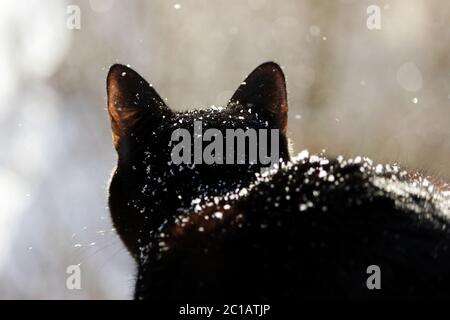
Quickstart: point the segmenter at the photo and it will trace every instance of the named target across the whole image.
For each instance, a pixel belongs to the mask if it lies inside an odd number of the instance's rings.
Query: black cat
[[[189,300],[249,299],[253,301],[304,298],[389,298],[450,297],[450,233],[449,228],[450,198],[447,186],[434,183],[419,175],[407,172],[394,165],[375,165],[367,158],[343,159],[329,159],[304,152],[290,160],[287,137],[287,98],[284,74],[276,63],[265,63],[252,72],[238,89],[226,108],[202,110],[176,113],[170,110],[152,87],[132,69],[121,65],[111,67],[107,80],[108,108],[111,119],[114,145],[118,153],[118,164],[111,179],[109,202],[113,222],[120,236],[138,264],[135,298]],[[262,164],[174,164],[171,160],[172,145],[171,136],[175,129],[183,128],[192,132],[195,120],[201,120],[205,128],[215,128],[224,133],[227,128],[279,129],[279,147],[280,163],[261,175]],[[371,275],[366,272],[371,265],[379,266],[381,289],[369,290],[366,281]]]

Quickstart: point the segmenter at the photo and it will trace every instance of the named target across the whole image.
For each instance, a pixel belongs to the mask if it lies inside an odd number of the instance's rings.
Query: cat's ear
[[[147,116],[156,122],[162,121],[164,115],[170,114],[170,110],[152,86],[136,72],[130,68],[123,65],[116,64],[111,67],[108,74],[107,81],[108,111],[110,115],[113,139],[114,144],[117,150],[119,149],[120,141],[137,122],[145,116]]]
[[[268,122],[270,127],[278,129],[283,133],[286,133],[287,127],[287,115],[288,109],[286,83],[284,74],[280,66],[273,62],[266,62],[255,69],[244,81],[234,94],[230,101],[230,106],[238,106],[252,108],[252,112],[256,113]]]

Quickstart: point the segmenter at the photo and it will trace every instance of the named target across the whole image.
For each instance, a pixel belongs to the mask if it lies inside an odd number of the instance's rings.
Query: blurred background
[[[280,63],[287,75],[289,95],[289,131],[297,153],[306,148],[316,153],[326,148],[328,155],[366,155],[378,162],[395,162],[450,181],[450,2],[443,0],[319,0],[228,0],[224,1],[190,0],[133,1],[103,0],[66,1],[56,0],[0,1],[0,299],[128,299],[132,297],[135,267],[112,227],[106,203],[107,185],[116,157],[112,144],[108,117],[106,112],[105,79],[109,66],[116,62],[130,65],[152,83],[174,110],[225,104],[244,77],[260,63],[270,60]],[[67,266],[80,264],[82,276],[81,290],[66,289]],[[376,4],[381,16],[380,30],[369,30],[367,8]],[[73,29],[72,11],[70,5],[80,8],[80,29]]]

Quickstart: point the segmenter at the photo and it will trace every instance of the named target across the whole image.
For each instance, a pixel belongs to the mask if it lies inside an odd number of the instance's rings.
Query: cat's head
[[[289,161],[288,144],[286,135],[287,125],[287,100],[285,78],[281,69],[277,64],[269,62],[257,67],[243,82],[225,107],[183,112],[175,112],[170,109],[152,86],[133,70],[123,65],[113,65],[107,77],[108,109],[111,121],[113,141],[118,154],[118,164],[111,180],[109,204],[114,224],[123,241],[134,256],[138,257],[140,249],[150,241],[152,232],[182,211],[191,207],[194,199],[219,195],[247,186],[267,163],[262,163],[260,156],[254,161],[251,154],[251,147],[248,142],[245,149],[239,149],[237,138],[232,150],[227,149],[228,130],[233,129],[235,133],[249,132],[250,128],[257,135],[256,148],[258,153],[263,150],[260,132],[265,131],[267,135],[265,141],[270,150],[266,150],[267,155],[276,154],[276,163],[281,159]],[[208,154],[215,156],[220,155],[219,148],[222,144],[222,162],[216,161],[212,164],[202,157],[208,145],[210,145]],[[203,142],[199,153],[199,124],[201,124],[201,133],[206,134],[208,129],[213,129],[208,139],[200,137]],[[190,161],[174,162],[175,153]],[[236,153],[229,159],[235,159],[233,163],[226,161],[227,154],[231,152]],[[244,164],[239,164],[239,157],[244,153]],[[275,137],[276,143],[271,145],[271,137]],[[210,144],[220,140],[224,140],[218,144]]]

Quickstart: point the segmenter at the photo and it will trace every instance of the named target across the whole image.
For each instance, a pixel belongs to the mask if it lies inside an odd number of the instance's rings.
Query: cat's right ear
[[[140,120],[145,116],[156,122],[162,121],[165,115],[172,113],[162,99],[149,83],[136,72],[130,68],[119,64],[114,64],[110,69],[107,78],[108,111],[110,116],[114,146],[118,151],[122,140],[136,124]]]
[[[244,81],[234,94],[229,102],[229,106],[234,107],[252,107],[254,112],[264,119],[268,121],[269,126],[274,129],[279,129],[282,133],[286,134],[287,128],[287,118],[288,108],[286,84],[284,73],[279,65],[273,62],[266,62],[257,67]]]

